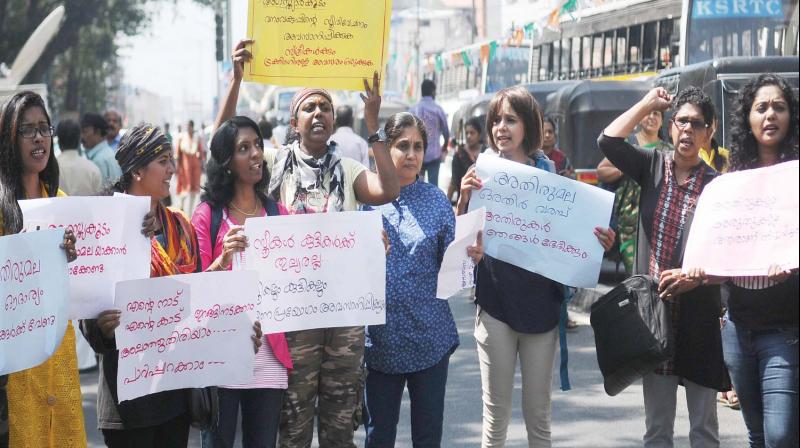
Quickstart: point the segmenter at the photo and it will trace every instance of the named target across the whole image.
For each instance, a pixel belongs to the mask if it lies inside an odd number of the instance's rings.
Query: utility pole
[[[422,80],[420,46],[420,0],[417,0],[416,9],[416,32],[415,41],[416,63],[416,84],[415,89],[419,92]],[[416,95],[413,91],[411,96],[416,97]]]

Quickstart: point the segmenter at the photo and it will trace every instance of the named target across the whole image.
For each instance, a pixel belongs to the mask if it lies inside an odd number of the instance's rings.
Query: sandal
[[[740,406],[739,402],[738,397],[734,390],[727,392],[721,392],[718,396],[717,401],[724,406],[734,410],[740,410]]]
[[[568,318],[565,326],[567,330],[572,330],[577,329],[578,325],[579,324],[575,321],[569,318]]]

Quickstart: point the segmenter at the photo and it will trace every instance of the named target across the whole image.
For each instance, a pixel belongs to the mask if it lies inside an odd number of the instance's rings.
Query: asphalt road
[[[640,384],[635,384],[613,398],[605,394],[597,365],[593,336],[587,315],[573,310],[571,316],[580,323],[579,328],[568,335],[572,391],[565,392],[559,391],[558,374],[554,375],[552,415],[553,447],[630,447],[641,446],[641,437],[644,432],[644,416]],[[443,447],[455,448],[479,446],[481,437],[481,394],[480,375],[472,330],[474,319],[474,306],[462,295],[450,299],[450,305],[459,329],[461,345],[451,358],[447,388]],[[96,396],[97,372],[81,375],[86,423],[90,447],[103,447],[102,436],[96,429]],[[746,432],[740,412],[719,407],[721,446],[726,448],[747,447]],[[513,416],[509,427],[507,448],[527,447],[526,434],[520,406],[521,381],[516,375]],[[681,388],[675,427],[675,447],[688,447],[688,416]],[[409,417],[409,403],[407,395],[403,403],[396,447],[412,447]],[[190,447],[200,446],[198,434],[193,431]],[[361,429],[355,438],[359,447],[363,446],[364,433]]]

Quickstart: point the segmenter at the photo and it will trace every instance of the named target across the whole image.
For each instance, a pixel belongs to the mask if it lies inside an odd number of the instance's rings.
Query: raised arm
[[[354,189],[357,200],[363,204],[372,205],[381,205],[396,199],[399,195],[400,189],[395,168],[390,156],[387,143],[378,141],[372,144],[373,155],[375,160],[377,173],[372,172],[368,169],[359,174],[354,183]],[[361,96],[365,104],[364,114],[367,128],[370,135],[375,134],[379,128],[378,114],[380,109],[381,98],[379,94],[379,83],[378,72],[374,73],[372,88],[370,87],[368,81],[364,79],[365,91]]]
[[[636,125],[646,116],[655,110],[665,111],[670,105],[670,98],[665,89],[659,87],[652,90],[641,100],[614,120],[603,132],[598,139],[598,146],[613,166],[617,168],[623,173],[633,178],[637,183],[641,184],[648,169],[653,156],[653,151],[645,151],[626,142],[625,138],[632,133]]]
[[[252,60],[252,54],[246,47],[255,41],[251,39],[245,39],[239,41],[232,51],[233,67],[233,77],[220,107],[219,112],[213,126],[212,136],[222,123],[236,115],[236,106],[238,101],[239,93],[244,71],[244,62]]]

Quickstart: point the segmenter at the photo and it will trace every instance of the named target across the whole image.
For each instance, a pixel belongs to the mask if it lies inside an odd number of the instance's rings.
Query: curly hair
[[[678,93],[674,99],[672,109],[677,112],[684,104],[690,104],[699,108],[706,123],[711,124],[714,122],[716,115],[716,109],[713,102],[709,96],[699,88],[694,86],[689,86]]]
[[[758,90],[766,86],[774,85],[781,90],[790,110],[789,128],[785,137],[780,146],[778,156],[779,161],[798,159],[798,99],[791,86],[784,78],[775,74],[767,73],[750,80],[742,89],[736,101],[736,106],[732,121],[732,136],[730,158],[731,170],[735,171],[753,168],[757,167],[759,158],[757,142],[750,126],[749,116]]]
[[[208,162],[207,169],[207,180],[204,186],[201,200],[215,206],[226,207],[235,196],[236,173],[230,170],[230,165],[233,158],[236,145],[236,139],[241,128],[250,128],[258,135],[258,145],[263,151],[263,137],[256,122],[246,116],[234,116],[221,125],[212,138],[210,145],[211,157]],[[267,202],[267,189],[269,182],[269,174],[266,163],[262,163],[262,179],[254,185],[255,193],[265,207]]]
[[[36,107],[41,108],[50,127],[52,123],[43,100],[41,96],[31,91],[23,91],[14,95],[0,109],[0,216],[3,220],[4,234],[12,234],[17,233],[22,229],[23,221],[23,215],[17,201],[25,198],[25,191],[22,181],[22,175],[24,171],[18,143],[18,132],[24,114],[30,109]],[[50,197],[56,197],[59,186],[59,168],[53,150],[52,139],[48,139],[50,144],[48,161],[43,171],[39,173],[39,179],[44,185]]]
[[[416,127],[420,133],[423,143],[423,147],[426,151],[428,141],[427,130],[421,119],[414,115],[408,112],[402,112],[391,115],[385,124],[384,131],[387,136],[387,145],[390,146],[394,144],[396,140],[400,138],[406,128],[412,127]]]

